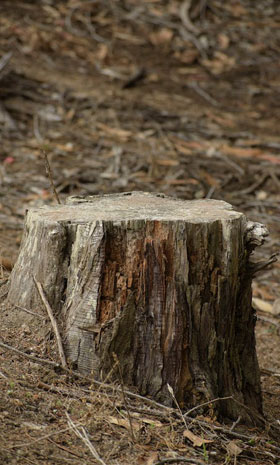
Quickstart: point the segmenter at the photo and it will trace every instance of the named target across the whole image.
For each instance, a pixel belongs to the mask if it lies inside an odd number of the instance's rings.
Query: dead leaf
[[[131,428],[129,420],[124,418],[119,418],[111,416],[109,416],[109,421],[112,425],[113,424],[123,427],[129,431],[131,430]],[[134,431],[138,431],[140,430],[142,426],[141,423],[138,422],[134,420],[132,422],[132,427]]]
[[[150,137],[154,135],[157,132],[153,129],[149,129],[138,133],[137,136],[138,138],[142,140]]]
[[[253,297],[258,297],[262,299],[263,300],[269,300],[273,301],[274,300],[274,296],[268,291],[266,287],[262,287],[258,285],[259,284],[255,282],[254,284],[253,282]]]
[[[209,416],[198,415],[196,418],[199,420],[205,421],[211,424],[215,423],[216,420],[217,419]]]
[[[256,196],[257,200],[263,200],[267,199],[269,195],[268,192],[267,192],[263,190],[260,190],[256,192]]]
[[[147,79],[148,82],[158,82],[160,78],[158,73],[155,72],[153,73],[148,74]]]
[[[65,115],[65,120],[67,121],[71,121],[75,115],[76,112],[74,108],[71,108]]]
[[[199,53],[197,49],[191,49],[193,48],[189,49],[188,49],[182,52],[176,52],[174,56],[183,63],[186,64],[192,64],[196,61],[199,56]]]
[[[194,150],[207,150],[211,144],[206,141],[186,141],[182,139],[180,139],[175,136],[171,136],[170,138],[173,142],[174,143],[176,148],[178,147],[178,151],[179,150],[183,152],[181,153],[192,154]]]
[[[261,139],[254,138],[252,139],[240,139],[240,143],[242,143],[242,146],[249,146],[251,147],[261,145],[264,141],[259,140]]]
[[[132,132],[130,131],[118,128],[112,128],[100,122],[96,124],[97,127],[106,133],[110,136],[116,137],[116,138],[120,139],[125,142],[132,136]]]
[[[236,441],[230,441],[227,445],[227,451],[229,455],[235,457],[241,453],[242,451],[242,450],[238,445]]]
[[[280,164],[280,157],[277,155],[269,154],[264,154],[266,153],[262,154],[258,157],[264,160],[266,160],[274,164]]]
[[[209,186],[217,188],[220,186],[220,181],[214,178],[210,173],[205,170],[200,170],[199,175],[200,173],[201,178],[204,179]]]
[[[218,75],[227,71],[229,71],[235,66],[236,62],[234,57],[231,57],[221,52],[217,51],[216,51],[212,60],[208,60],[208,59],[201,60],[202,64],[214,75]]]
[[[239,3],[241,2],[233,2],[233,4],[228,4],[226,9],[230,12],[231,12],[232,15],[237,18],[241,16],[243,16],[247,14],[247,10]]]
[[[120,176],[116,173],[106,172],[102,172],[104,173],[100,173],[100,177],[103,179],[110,179],[108,180],[112,179],[115,180],[113,179],[118,179],[119,177]]]
[[[67,144],[61,144],[57,143],[56,146],[57,149],[67,152],[73,152],[74,148],[74,147],[73,143],[69,142],[65,143]]]
[[[41,430],[47,428],[47,425],[44,425],[36,424],[30,421],[31,422],[27,421],[24,421],[22,424],[22,426],[24,426],[28,428],[29,429],[37,430]]]
[[[273,313],[273,308],[272,304],[259,298],[253,297],[252,302],[253,306],[258,310],[260,310],[267,313]]]
[[[164,179],[159,181],[159,185],[160,184],[166,185],[165,184],[177,186],[175,185],[187,185],[191,184],[194,185],[198,185],[199,183],[200,182],[192,178],[188,178],[186,179]]]
[[[158,461],[159,455],[158,457],[158,452],[151,452],[151,453],[146,462],[146,465],[152,465],[156,462]]]
[[[192,154],[192,150],[190,148],[186,148],[183,144],[175,142],[175,144],[174,144],[177,151],[185,155],[190,155]]]
[[[156,164],[157,164],[161,166],[170,166],[170,167],[174,166],[178,166],[179,164],[180,163],[176,160],[168,159],[158,159],[156,160]]]
[[[57,10],[57,9],[54,8],[49,5],[45,5],[41,7],[51,16],[55,19],[56,19],[60,18],[60,14]]]
[[[98,45],[96,54],[95,55],[97,59],[101,62],[103,62],[108,55],[109,51],[108,45],[103,43]]]
[[[212,111],[208,110],[206,110],[205,113],[208,117],[210,119],[215,122],[224,127],[234,128],[236,125],[236,124],[232,115],[219,112],[221,113],[218,115],[214,114]]]
[[[12,270],[14,265],[14,261],[8,258],[3,258],[5,257],[0,256],[0,271],[3,267],[6,270],[10,271]]]
[[[165,44],[170,42],[173,36],[173,34],[172,30],[165,28],[163,28],[159,30],[159,31],[151,33],[149,36],[149,38],[152,44],[156,46],[159,45]]]
[[[220,148],[221,151],[230,155],[232,155],[237,156],[241,158],[245,158],[256,157],[261,155],[261,150],[256,148],[252,148],[234,147],[223,144]]]
[[[158,420],[146,418],[141,418],[141,421],[146,424],[148,424],[154,427],[161,427],[164,425]]]
[[[280,298],[277,298],[274,302],[272,308],[272,314],[275,315],[280,315]]]
[[[225,144],[221,145],[219,149],[223,152],[227,154],[237,156],[241,158],[252,158],[256,157],[256,158],[270,161],[272,163],[276,164],[280,164],[280,157],[277,155],[270,154],[268,153],[264,153],[261,149],[255,148],[234,147]]]
[[[192,442],[195,447],[200,447],[204,444],[211,443],[214,441],[212,440],[208,440],[200,437],[194,434],[189,430],[185,430],[183,433],[183,436],[187,438]]]
[[[225,50],[227,49],[230,42],[230,41],[229,37],[225,34],[224,33],[220,33],[218,36],[218,40],[219,46],[221,50]]]

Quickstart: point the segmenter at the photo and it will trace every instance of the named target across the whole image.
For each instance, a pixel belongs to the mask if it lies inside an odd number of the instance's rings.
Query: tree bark
[[[260,245],[268,231],[261,225],[247,222],[243,214],[235,211],[225,202],[212,200],[186,201],[170,198],[160,194],[135,192],[112,195],[69,198],[67,204],[29,210],[27,214],[20,254],[11,276],[9,301],[36,311],[42,304],[33,277],[42,284],[46,296],[60,324],[68,361],[81,372],[93,375],[97,379],[105,379],[109,372],[114,379],[120,375],[115,360],[119,361],[124,384],[136,386],[142,395],[148,395],[167,404],[173,403],[166,384],[171,386],[180,405],[190,408],[213,398],[231,396],[248,407],[243,408],[232,399],[218,402],[217,409],[221,415],[236,418],[241,414],[248,419],[248,408],[253,412],[262,412],[259,368],[255,348],[255,315],[251,305],[252,269],[248,258],[256,245]]]

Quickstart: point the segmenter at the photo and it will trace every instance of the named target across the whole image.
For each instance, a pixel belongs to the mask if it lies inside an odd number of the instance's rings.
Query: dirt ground
[[[117,386],[100,387],[54,366],[58,359],[54,337],[47,319],[10,306],[5,300],[9,274],[18,253],[26,208],[55,203],[42,156],[42,148],[48,153],[56,189],[62,201],[68,196],[140,190],[162,192],[185,199],[213,198],[226,200],[252,220],[266,224],[270,232],[268,240],[255,254],[255,261],[266,260],[279,251],[280,149],[279,121],[280,111],[280,5],[277,0],[241,1],[113,0],[88,1],[78,0],[1,0],[0,5],[0,254],[2,262],[0,278],[1,317],[0,376],[0,461],[4,464],[132,464],[147,465],[168,463],[219,464],[280,464],[280,357],[279,336],[280,294],[280,264],[276,262],[258,275],[253,284],[253,304],[257,311],[257,348],[262,377],[264,416],[263,428],[216,421],[212,403],[184,422],[178,409],[169,409],[124,392]],[[195,434],[192,438],[186,436],[186,430]],[[16,353],[11,347],[25,353]]]

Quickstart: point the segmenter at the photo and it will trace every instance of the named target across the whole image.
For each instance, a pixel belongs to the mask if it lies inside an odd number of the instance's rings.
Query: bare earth
[[[123,392],[120,385],[97,386],[90,380],[78,378],[73,374],[51,366],[48,362],[59,362],[55,340],[47,315],[32,315],[21,309],[11,308],[6,300],[9,273],[18,253],[26,209],[55,203],[42,156],[42,148],[48,153],[56,189],[63,202],[68,195],[89,195],[137,190],[159,192],[185,199],[213,198],[227,201],[251,220],[266,224],[271,234],[265,245],[255,252],[255,261],[266,260],[279,250],[280,150],[279,119],[280,114],[279,85],[280,4],[274,0],[238,1],[114,0],[99,1],[55,0],[36,1],[2,0],[0,4],[0,187],[0,254],[2,263],[0,277],[1,318],[0,353],[0,464],[62,464],[153,465],[158,463],[259,464],[280,463],[280,348],[279,344],[280,284],[280,264],[276,263],[257,275],[252,288],[258,319],[256,331],[259,362],[261,369],[265,420],[261,426],[235,425],[229,419],[221,424],[215,416],[215,403],[199,408],[183,421],[179,408],[168,409]],[[42,364],[25,355],[43,358]],[[25,353],[15,353],[7,345]]]

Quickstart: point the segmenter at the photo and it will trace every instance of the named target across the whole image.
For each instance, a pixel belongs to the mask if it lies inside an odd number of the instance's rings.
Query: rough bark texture
[[[46,296],[61,325],[68,360],[81,371],[102,380],[110,371],[112,376],[118,377],[118,370],[114,370],[115,353],[119,361],[125,384],[136,386],[141,394],[150,396],[168,404],[173,403],[166,383],[173,387],[177,400],[184,406],[191,407],[213,398],[231,395],[254,411],[262,412],[259,370],[256,356],[254,331],[255,316],[251,306],[251,278],[249,256],[254,247],[261,244],[267,232],[262,226],[247,222],[243,214],[233,211],[229,204],[215,200],[185,201],[169,198],[162,195],[135,192],[114,195],[70,198],[68,204],[34,209],[27,213],[24,236],[19,257],[12,273],[9,298],[12,303],[34,310],[42,305],[33,278],[42,283]],[[235,401],[227,400],[216,404],[220,414],[234,418],[248,415]]]

